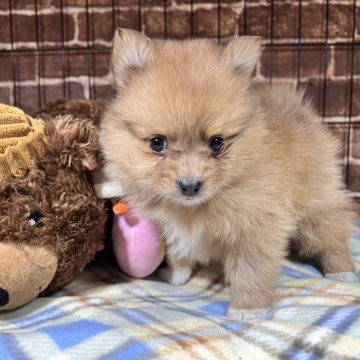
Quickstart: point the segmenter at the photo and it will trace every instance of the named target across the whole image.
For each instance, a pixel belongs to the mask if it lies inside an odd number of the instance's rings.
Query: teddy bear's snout
[[[35,298],[43,291],[47,288],[53,279],[57,268],[57,256],[55,252],[42,246],[30,245],[23,243],[0,243],[0,310],[7,310],[16,308],[29,302]]]
[[[2,288],[0,288],[0,307],[2,307],[6,305],[9,301],[9,294],[7,290]]]

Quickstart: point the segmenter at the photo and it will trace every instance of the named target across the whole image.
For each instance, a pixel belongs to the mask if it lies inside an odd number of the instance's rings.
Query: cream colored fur
[[[162,270],[162,277],[177,286],[189,280],[192,268],[197,264],[207,264],[214,261],[223,263],[224,277],[230,284],[232,293],[230,315],[236,318],[251,318],[270,306],[274,298],[274,288],[281,263],[287,253],[289,238],[293,239],[300,255],[318,258],[325,274],[355,271],[348,253],[346,240],[351,231],[348,208],[349,202],[341,180],[341,173],[336,159],[337,143],[317,117],[309,103],[303,99],[303,95],[288,87],[255,83],[251,76],[259,58],[261,45],[260,38],[244,37],[233,40],[225,49],[207,40],[155,42],[135,32],[120,30],[115,35],[113,59],[117,96],[107,110],[102,121],[101,140],[106,162],[105,171],[110,179],[121,182],[127,188],[130,203],[158,223],[166,237],[169,268]],[[198,195],[185,199],[176,185],[176,180],[183,176],[201,179],[204,183]],[[149,139],[155,135],[164,135],[168,140],[168,150],[162,155],[154,154],[149,147]],[[215,135],[225,137],[225,149],[218,155],[213,155],[208,145],[210,138]]]

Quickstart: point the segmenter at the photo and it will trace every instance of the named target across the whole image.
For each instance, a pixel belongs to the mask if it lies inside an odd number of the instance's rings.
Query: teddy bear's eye
[[[18,192],[18,194],[22,195],[26,195],[25,196],[29,194],[29,191],[27,189],[19,187],[18,189],[17,187],[16,191]]]
[[[32,211],[34,212],[31,212],[27,219],[30,226],[41,227],[43,226],[43,224],[41,220],[44,216],[41,212],[37,211]]]

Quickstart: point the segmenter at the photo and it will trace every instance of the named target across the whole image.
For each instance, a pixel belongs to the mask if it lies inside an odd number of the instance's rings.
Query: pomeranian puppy
[[[161,277],[175,285],[185,284],[190,279],[194,265],[221,262],[226,280],[230,284],[231,296],[229,315],[237,319],[250,319],[258,316],[271,305],[274,298],[274,289],[280,266],[287,253],[289,239],[293,239],[297,249],[301,255],[318,259],[326,276],[342,280],[357,281],[349,255],[346,240],[352,229],[349,222],[349,202],[341,180],[341,172],[336,161],[337,143],[320,121],[302,94],[288,87],[255,83],[253,74],[261,53],[261,39],[257,37],[240,37],[231,41],[224,48],[209,40],[169,41],[153,41],[137,32],[119,29],[115,34],[113,53],[113,67],[117,96],[107,109],[102,120],[100,138],[105,159],[105,170],[109,179],[120,182],[128,190],[128,199],[131,205],[155,221],[166,237],[168,267],[161,271]]]

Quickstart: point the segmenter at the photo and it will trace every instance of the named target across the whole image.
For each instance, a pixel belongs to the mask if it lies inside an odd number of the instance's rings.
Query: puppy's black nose
[[[198,180],[186,179],[186,178],[177,181],[177,185],[179,188],[182,194],[186,196],[191,197],[195,196],[199,191],[202,185],[202,182]]]
[[[1,288],[0,289],[0,307],[5,306],[9,301],[9,294],[5,289]]]

